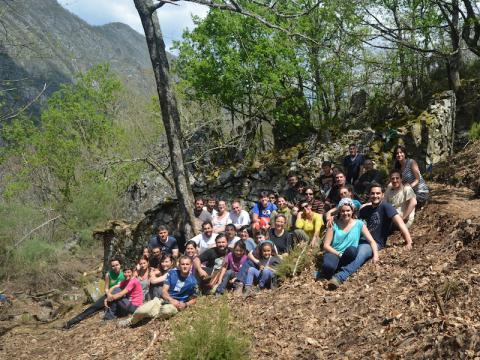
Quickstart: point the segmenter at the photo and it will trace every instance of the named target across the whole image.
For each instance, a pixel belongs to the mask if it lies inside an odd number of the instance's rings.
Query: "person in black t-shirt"
[[[159,247],[162,253],[166,255],[171,255],[176,258],[178,257],[179,253],[177,241],[174,236],[169,236],[168,229],[164,226],[159,226],[158,229],[157,234],[150,239],[149,244],[149,248]]]
[[[215,242],[216,246],[206,250],[193,260],[193,265],[200,280],[200,284],[203,289],[210,289],[219,284],[219,274],[224,262],[224,258],[228,251],[228,242],[225,234],[222,233],[216,236]]]
[[[269,229],[269,238],[275,246],[277,250],[279,255],[287,254],[291,251],[293,244],[292,238],[292,234],[285,230],[286,219],[285,215],[281,214],[277,214],[274,223],[274,228]]]

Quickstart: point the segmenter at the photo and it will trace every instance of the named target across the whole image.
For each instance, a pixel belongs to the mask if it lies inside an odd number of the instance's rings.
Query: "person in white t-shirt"
[[[234,201],[232,204],[232,211],[231,211],[229,216],[231,220],[231,222],[235,227],[237,231],[244,226],[250,224],[250,216],[248,212],[242,209],[242,207],[239,201]]]
[[[218,209],[217,213],[212,216],[213,231],[216,233],[220,233],[225,231],[225,226],[230,223],[231,223],[231,219],[230,218],[228,210],[227,212],[226,202],[222,200],[218,201]]]
[[[225,230],[225,234],[227,239],[228,245],[229,248],[233,249],[236,242],[240,240],[240,238],[241,237],[237,236],[237,231],[234,225],[230,223],[231,224],[226,225]]]
[[[402,183],[402,176],[401,172],[397,170],[393,170],[389,176],[390,183],[385,192],[385,200],[393,205],[406,224],[408,229],[413,224],[417,202],[415,193],[413,189],[410,185]]]
[[[192,238],[191,241],[194,241],[197,245],[197,250],[199,255],[206,250],[210,248],[215,247],[215,239],[218,234],[213,232],[213,224],[209,221],[205,221],[202,225],[202,233]]]

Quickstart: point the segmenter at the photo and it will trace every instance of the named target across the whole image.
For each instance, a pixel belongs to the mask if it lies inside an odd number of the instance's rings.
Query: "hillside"
[[[110,63],[112,68],[122,76],[128,87],[146,95],[152,93],[154,86],[150,61],[144,37],[125,24],[113,23],[102,26],[92,26],[66,10],[54,0],[25,0],[21,1],[0,1],[0,14],[2,25],[0,33],[0,89],[15,89],[0,94],[10,105],[21,104],[37,95],[45,82],[47,85],[46,96],[59,88],[59,84],[72,81],[75,72],[83,71],[98,63]]]
[[[358,359],[363,358],[402,359],[423,358],[466,359],[480,355],[478,332],[480,325],[480,313],[478,308],[480,273],[480,250],[478,243],[480,233],[479,200],[473,197],[473,191],[464,187],[453,187],[445,183],[430,183],[432,190],[432,201],[418,213],[412,232],[414,247],[412,251],[404,250],[401,238],[397,235],[391,237],[389,246],[380,253],[380,265],[367,264],[335,292],[325,291],[321,282],[313,282],[313,263],[296,278],[287,280],[277,291],[265,291],[245,300],[228,296],[227,300],[238,326],[244,329],[251,339],[250,358],[277,359]],[[172,325],[182,319],[191,319],[199,309],[191,308],[169,321],[154,320],[135,329],[118,329],[114,322],[107,323],[94,316],[68,331],[57,330],[63,321],[77,311],[78,307],[53,321],[38,322],[44,312],[48,296],[41,295],[32,303],[23,293],[12,297],[12,306],[4,305],[1,325],[4,333],[0,353],[4,358],[27,357],[68,359],[73,358],[165,358],[167,349],[165,345],[172,336]],[[51,309],[58,315],[72,308],[54,303]],[[219,300],[209,297],[205,305],[214,308]],[[8,330],[8,319],[17,318],[17,326]],[[151,343],[153,333],[159,336]],[[470,153],[475,144],[464,153]],[[111,337],[112,331],[119,336]]]

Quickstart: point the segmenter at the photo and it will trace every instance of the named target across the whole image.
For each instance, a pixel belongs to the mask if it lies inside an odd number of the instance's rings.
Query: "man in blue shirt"
[[[264,228],[269,226],[270,217],[273,211],[277,211],[277,206],[273,204],[269,201],[269,193],[266,191],[261,191],[259,202],[255,203],[252,209],[252,226],[256,229]]]
[[[151,249],[158,247],[161,250],[162,254],[168,255],[172,255],[174,258],[178,257],[179,251],[177,241],[174,236],[169,236],[168,229],[164,226],[159,226],[158,229],[157,235],[153,236],[150,240],[148,246]]]
[[[198,285],[195,276],[191,274],[190,270],[192,265],[192,261],[189,257],[184,255],[179,258],[179,262],[178,269],[173,269],[168,272],[167,277],[164,283],[161,296],[178,310],[184,310],[186,307],[195,303],[198,292]]]
[[[383,249],[386,245],[387,239],[392,229],[393,223],[399,229],[403,237],[406,242],[405,247],[408,251],[412,249],[412,240],[409,231],[402,218],[391,204],[383,201],[384,195],[384,190],[380,184],[373,184],[370,189],[369,196],[370,203],[361,208],[358,217],[366,222],[369,231],[376,242],[379,250]],[[372,247],[362,239],[358,247],[358,252],[354,261],[347,265],[342,267],[332,278],[329,282],[328,288],[334,290],[373,256]]]

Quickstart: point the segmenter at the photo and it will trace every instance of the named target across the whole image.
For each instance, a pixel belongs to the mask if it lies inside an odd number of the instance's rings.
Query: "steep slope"
[[[25,0],[21,1],[0,1],[0,13],[2,28],[0,32],[0,89],[12,88],[10,81],[14,81],[14,90],[3,93],[4,101],[21,103],[35,96],[46,82],[47,86],[46,96],[56,90],[61,83],[71,81],[76,72],[85,70],[95,64],[108,62],[114,70],[122,76],[129,87],[143,94],[149,94],[153,89],[153,79],[148,52],[144,37],[126,25],[117,23],[96,27],[88,24],[62,7],[54,0]]]
[[[480,327],[479,297],[480,269],[480,215],[477,210],[480,206],[480,200],[471,198],[472,192],[465,188],[454,188],[441,184],[432,184],[432,202],[419,213],[413,230],[414,250],[405,252],[399,236],[393,236],[391,246],[381,252],[380,265],[367,264],[335,292],[328,292],[312,278],[313,267],[306,269],[299,277],[286,281],[277,291],[265,291],[245,300],[229,297],[229,303],[238,323],[251,337],[250,359],[361,359],[421,359],[425,358],[464,359],[480,356],[480,345],[478,334]],[[173,323],[181,317],[192,318],[196,310],[192,308],[167,321],[154,320],[135,329],[118,329],[114,322],[105,323],[96,315],[68,331],[57,330],[64,318],[48,324],[28,321],[8,331],[2,338],[0,356],[7,358],[35,357],[40,359],[107,358],[127,359],[140,357],[152,359],[165,358],[166,350],[165,342],[171,338]],[[9,312],[20,314],[28,306],[21,300],[14,300],[12,310],[4,310],[6,320]],[[153,332],[159,336],[145,354],[144,350],[150,344]],[[210,305],[214,308],[218,299],[210,298]],[[39,307],[36,303],[29,306],[29,312]]]

